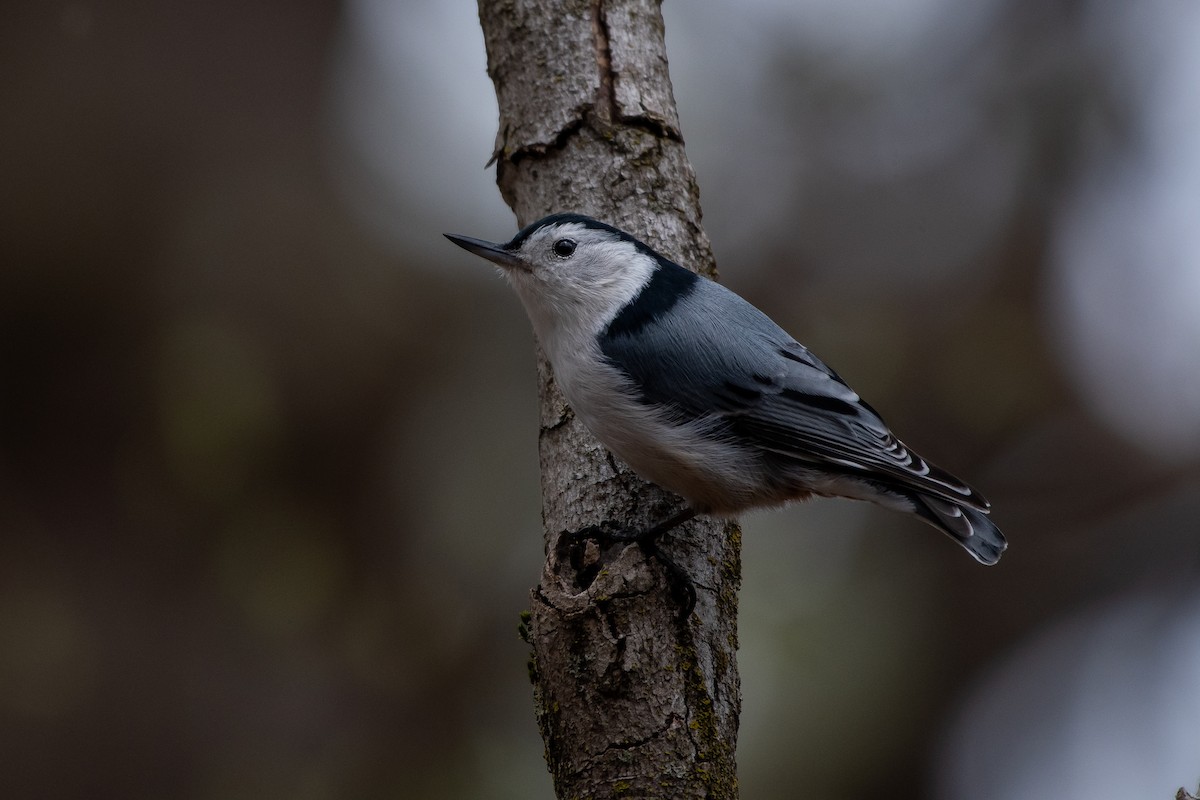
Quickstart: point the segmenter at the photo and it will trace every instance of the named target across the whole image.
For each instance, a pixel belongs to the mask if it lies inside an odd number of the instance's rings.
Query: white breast
[[[727,443],[715,435],[712,421],[696,420],[683,424],[673,424],[665,413],[639,402],[627,377],[604,360],[593,340],[589,346],[594,349],[587,358],[551,359],[558,384],[578,417],[600,442],[644,478],[680,495],[701,513],[731,514],[750,505],[757,505],[769,500],[761,495],[761,461],[752,451]]]

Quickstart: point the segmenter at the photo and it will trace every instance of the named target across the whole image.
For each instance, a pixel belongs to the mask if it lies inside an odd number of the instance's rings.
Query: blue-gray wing
[[[764,456],[923,492],[983,510],[989,507],[987,501],[970,487],[922,459],[897,439],[878,415],[840,377],[750,303],[716,283],[700,279],[685,296],[671,303],[670,312],[642,320],[635,330],[610,331],[600,339],[603,353],[634,382],[645,402],[670,408],[684,420],[714,414],[722,420],[722,428],[736,443],[762,451]]]

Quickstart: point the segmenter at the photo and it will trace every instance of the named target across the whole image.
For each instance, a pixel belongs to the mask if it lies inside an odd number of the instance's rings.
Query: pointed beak
[[[466,250],[484,258],[502,267],[525,269],[524,265],[512,252],[505,249],[502,245],[470,237],[452,234],[443,234],[447,239]]]

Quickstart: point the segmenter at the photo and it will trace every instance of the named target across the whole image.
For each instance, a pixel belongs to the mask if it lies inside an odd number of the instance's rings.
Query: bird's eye
[[[577,246],[575,241],[563,238],[554,243],[553,248],[554,253],[559,256],[565,258],[570,257],[574,252]]]

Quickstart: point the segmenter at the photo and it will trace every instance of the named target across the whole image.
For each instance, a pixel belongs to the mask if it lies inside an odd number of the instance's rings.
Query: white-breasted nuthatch
[[[749,508],[776,505],[817,495],[860,499],[916,515],[953,538],[981,563],[995,564],[1006,547],[1004,536],[988,517],[989,503],[974,489],[910,451],[840,377],[759,310],[734,292],[669,260],[626,232],[580,214],[555,214],[529,225],[504,245],[447,233],[450,241],[500,266],[522,301],[561,390],[579,419],[605,446],[645,478],[685,498],[688,508],[658,526],[627,538],[645,542],[699,513],[728,517]]]

